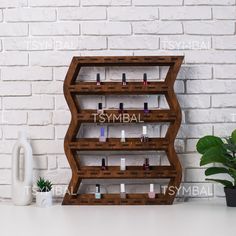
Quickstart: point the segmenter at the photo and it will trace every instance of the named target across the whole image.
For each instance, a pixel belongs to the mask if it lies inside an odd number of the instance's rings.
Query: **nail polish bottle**
[[[105,131],[105,129],[103,127],[100,129],[100,133],[99,142],[106,142]]]
[[[125,130],[121,130],[121,142],[125,142]]]
[[[121,158],[120,170],[123,171],[127,170],[126,169],[125,158]]]
[[[99,85],[97,86],[101,85],[100,76],[100,74],[98,72],[96,79],[96,85]]]
[[[124,108],[123,103],[120,103],[119,106],[119,113],[123,113],[124,112]]]
[[[95,199],[101,199],[100,186],[99,184],[96,184],[95,197]]]
[[[150,199],[154,199],[155,198],[154,185],[155,184],[150,184],[150,193],[149,191],[148,195]]]
[[[126,74],[124,72],[122,75],[122,84],[124,87],[127,83],[126,82]]]
[[[102,114],[103,112],[103,110],[102,103],[98,103],[98,108],[97,112],[98,114]]]
[[[146,157],[143,165],[143,170],[150,170],[149,159],[147,158]]]
[[[143,129],[141,138],[141,142],[148,142],[147,128],[147,126],[143,126]]]
[[[146,101],[144,104],[144,113],[147,114],[149,113],[148,107],[148,103]]]
[[[147,86],[145,85],[147,85],[147,74],[145,72],[143,75],[143,85]]]
[[[102,161],[101,170],[107,170],[106,162],[105,158],[102,158]]]
[[[126,197],[125,188],[125,184],[121,184],[120,187],[120,197],[123,199],[127,198]]]

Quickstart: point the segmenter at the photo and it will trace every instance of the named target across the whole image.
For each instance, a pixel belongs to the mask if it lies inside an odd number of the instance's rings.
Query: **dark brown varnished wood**
[[[65,138],[64,145],[65,152],[72,171],[72,177],[68,189],[68,193],[64,196],[63,205],[141,205],[172,204],[176,195],[181,182],[182,174],[182,168],[174,148],[174,142],[181,123],[181,110],[173,88],[178,73],[184,56],[143,56],[141,57],[74,57],[69,68],[64,84],[64,94],[72,115],[71,121]],[[126,114],[141,114],[141,119],[145,122],[170,122],[165,138],[153,138],[147,143],[141,143],[139,139],[132,138],[126,139],[126,143],[121,143],[119,139],[107,139],[107,143],[101,143],[96,139],[77,139],[76,137],[79,129],[82,123],[94,123],[92,114],[96,110],[82,110],[76,98],[77,95],[126,95],[134,94],[138,95],[153,94],[164,94],[169,105],[169,110],[163,109],[151,110],[149,114],[145,114],[139,110],[126,110]],[[110,166],[105,171],[96,166],[81,166],[77,151],[87,151],[110,150],[165,150],[171,166],[151,166],[150,170],[144,170],[139,166],[129,166],[126,171],[120,171],[118,166]],[[91,66],[170,66],[165,81],[149,82],[147,86],[143,85],[142,81],[138,82],[129,82],[124,86],[117,82],[103,82],[99,87],[93,82],[76,82],[81,67],[90,67]],[[127,194],[126,199],[121,199],[119,194],[102,194],[102,199],[95,199],[93,194],[77,194],[82,179],[123,179],[136,179],[161,178],[170,179],[169,184],[165,193],[156,195],[156,199],[149,199],[147,194]],[[118,114],[118,110],[106,110],[104,114]],[[106,119],[104,123],[110,123]]]

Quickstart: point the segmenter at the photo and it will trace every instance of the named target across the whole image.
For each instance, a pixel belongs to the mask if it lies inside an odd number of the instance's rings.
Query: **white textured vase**
[[[18,135],[18,139],[13,148],[12,161],[12,200],[15,205],[23,206],[31,204],[32,200],[32,184],[33,180],[32,169],[33,162],[32,155],[32,150],[30,145],[27,140],[25,133],[22,130]],[[23,177],[21,181],[20,176],[20,150],[22,149],[24,154],[23,159],[24,157]]]
[[[36,195],[36,205],[39,207],[51,207],[52,205],[52,191],[48,191],[50,192],[37,192]]]

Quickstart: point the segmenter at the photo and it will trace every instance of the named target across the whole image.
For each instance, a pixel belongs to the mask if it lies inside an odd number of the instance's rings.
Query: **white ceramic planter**
[[[48,192],[37,192],[36,195],[36,205],[39,207],[51,207],[52,205],[52,191]]]

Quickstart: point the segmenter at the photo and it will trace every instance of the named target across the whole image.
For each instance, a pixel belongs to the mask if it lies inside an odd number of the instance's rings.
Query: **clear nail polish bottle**
[[[147,85],[147,74],[145,72],[143,75],[143,85],[147,86],[145,85]]]
[[[123,200],[124,199],[126,198],[125,185],[126,184],[121,184],[120,187],[120,196]]]
[[[121,142],[125,142],[125,130],[121,130]]]
[[[148,114],[149,112],[148,107],[148,103],[146,101],[144,104],[144,114]]]
[[[96,85],[100,86],[101,84],[100,78],[100,74],[98,73],[96,77]]]
[[[149,159],[150,158],[145,158],[145,160],[143,166],[143,170],[150,170]]]
[[[106,162],[105,158],[102,158],[102,161],[101,170],[107,170]]]
[[[120,170],[123,171],[127,170],[126,169],[125,158],[121,158]]]
[[[97,112],[98,114],[102,114],[103,112],[103,110],[102,103],[98,103],[98,108]]]
[[[124,72],[122,75],[122,84],[124,87],[127,83],[126,82],[126,74]]]
[[[96,184],[95,197],[95,199],[101,199],[100,186],[99,184]]]
[[[150,184],[150,190],[148,194],[148,195],[150,199],[154,199],[155,198],[154,185],[155,184]]]
[[[147,126],[143,126],[143,129],[141,138],[141,142],[148,142],[149,138],[148,140],[147,130]]]
[[[99,142],[106,142],[105,131],[105,129],[103,127],[100,129],[100,133]]]

